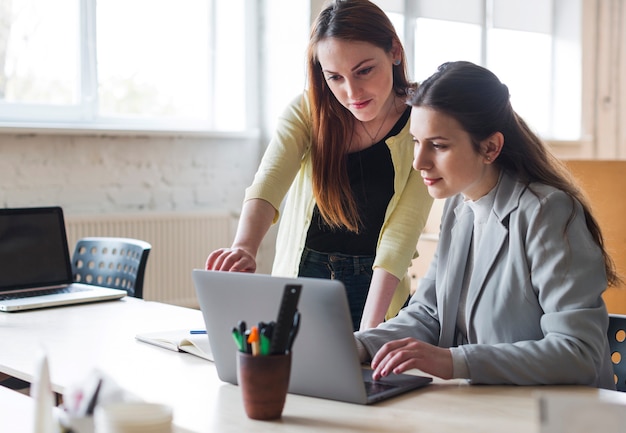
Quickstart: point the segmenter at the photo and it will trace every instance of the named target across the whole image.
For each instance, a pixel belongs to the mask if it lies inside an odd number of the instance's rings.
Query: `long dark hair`
[[[405,56],[401,43],[389,18],[379,7],[367,0],[332,0],[320,13],[312,28],[308,50],[308,92],[312,116],[312,178],[313,190],[317,205],[324,220],[331,227],[343,227],[358,233],[359,216],[350,186],[346,169],[346,156],[354,128],[354,117],[333,95],[325,80],[317,54],[318,43],[327,38],[335,38],[344,40],[366,42],[381,48],[386,52],[390,52],[395,44],[400,48],[400,64],[393,67],[393,88],[397,95],[405,96],[410,85],[407,74]]]
[[[407,101],[411,106],[431,108],[454,118],[470,136],[476,153],[480,151],[479,143],[496,132],[502,132],[505,142],[494,164],[511,174],[527,185],[535,182],[550,185],[563,191],[582,204],[587,227],[595,241],[602,251],[609,285],[618,285],[621,281],[614,264],[605,248],[600,227],[592,213],[591,208],[584,194],[565,165],[550,152],[548,148],[511,106],[509,90],[491,71],[469,62],[459,62],[443,63],[433,75],[420,84],[417,90],[412,92]]]

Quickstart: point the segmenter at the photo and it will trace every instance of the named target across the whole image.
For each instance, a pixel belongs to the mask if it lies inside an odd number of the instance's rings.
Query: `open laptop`
[[[99,301],[118,299],[127,295],[126,291],[86,284],[74,283],[62,209],[58,207],[35,207],[31,208],[0,208],[0,311],[11,312],[41,308]]]
[[[250,326],[262,321],[267,322],[276,320],[285,284],[302,285],[298,306],[301,316],[300,327],[292,349],[292,367],[289,389],[291,393],[361,404],[369,404],[425,386],[431,382],[432,378],[407,374],[393,375],[378,381],[371,380],[371,369],[360,364],[352,330],[352,325],[345,289],[341,281],[310,278],[285,278],[259,274],[211,271],[195,269],[192,274],[200,307],[202,311],[219,378],[233,384],[237,384],[236,357],[236,347],[231,332],[240,320],[244,320]]]

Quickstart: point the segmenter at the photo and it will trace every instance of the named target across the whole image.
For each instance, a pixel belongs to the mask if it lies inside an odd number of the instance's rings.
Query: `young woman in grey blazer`
[[[600,229],[583,195],[562,163],[558,161],[511,107],[508,89],[491,71],[468,62],[454,62],[442,65],[435,74],[423,82],[408,101],[412,108],[410,130],[414,138],[414,169],[420,172],[431,196],[446,200],[441,223],[437,252],[409,305],[396,317],[370,330],[355,333],[362,361],[371,361],[375,379],[415,368],[441,378],[467,378],[473,383],[530,385],[543,384],[578,384],[615,389],[607,337],[608,316],[602,295],[607,286],[621,281],[604,247]]]

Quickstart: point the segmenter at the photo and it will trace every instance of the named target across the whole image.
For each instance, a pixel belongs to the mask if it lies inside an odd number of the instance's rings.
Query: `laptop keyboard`
[[[74,286],[61,288],[51,289],[46,289],[16,293],[0,295],[0,300],[6,300],[21,299],[38,296],[47,295],[69,293],[73,293],[88,290],[87,288],[83,288]]]
[[[396,386],[394,385],[384,383],[377,381],[364,381],[365,385],[366,393],[368,395],[376,394],[390,389],[396,388]]]

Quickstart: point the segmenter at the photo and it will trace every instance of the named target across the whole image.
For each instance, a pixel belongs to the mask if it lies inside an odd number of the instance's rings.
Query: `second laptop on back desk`
[[[12,312],[90,302],[119,299],[128,294],[122,290],[74,282],[62,208],[54,207],[10,208],[0,208],[0,311]]]
[[[360,364],[352,330],[352,325],[344,286],[340,281],[310,278],[285,278],[259,274],[197,270],[192,271],[199,304],[203,314],[219,378],[233,384],[237,383],[236,357],[237,349],[232,337],[232,330],[240,319],[252,324],[276,320],[285,285],[302,285],[298,307],[301,317],[298,335],[293,345],[291,375],[289,389],[291,393],[361,404],[369,404],[425,386],[431,382],[432,378],[408,374],[392,375],[378,381],[372,381],[370,369]]]

